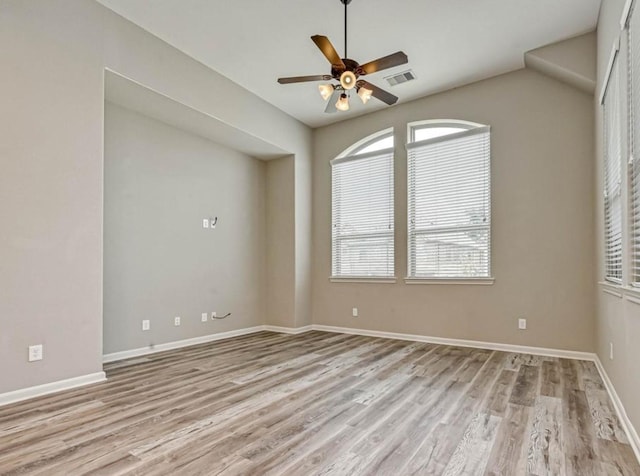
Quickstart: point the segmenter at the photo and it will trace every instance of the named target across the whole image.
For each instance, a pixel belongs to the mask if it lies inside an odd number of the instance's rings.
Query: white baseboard
[[[308,325],[303,327],[294,328],[278,326],[266,325],[263,326],[265,331],[269,331],[274,332],[290,334],[295,335],[307,332],[314,330],[312,325]]]
[[[72,378],[49,383],[0,394],[0,406],[54,393],[104,381],[107,380],[103,371]]]
[[[485,342],[481,341],[456,339],[419,335],[349,328],[322,325],[312,324],[313,330],[357,335],[395,339],[446,345],[494,350],[509,352],[531,354],[536,355],[580,360],[595,361],[596,357],[595,353],[525,346],[509,344]]]
[[[626,433],[637,459],[640,463],[640,438],[634,426],[630,420],[616,390],[598,356],[596,355],[595,363],[603,381],[606,389],[612,401],[621,424]]]
[[[266,330],[266,326],[258,326],[219,333],[187,339],[154,345],[146,347],[106,354],[103,357],[103,363],[107,363],[124,359],[142,356],[156,353],[215,341],[254,333]]]

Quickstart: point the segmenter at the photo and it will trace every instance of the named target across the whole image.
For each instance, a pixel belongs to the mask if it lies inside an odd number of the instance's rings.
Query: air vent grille
[[[403,72],[386,77],[385,78],[388,82],[390,86],[394,86],[416,79],[414,72],[412,70],[408,70]]]

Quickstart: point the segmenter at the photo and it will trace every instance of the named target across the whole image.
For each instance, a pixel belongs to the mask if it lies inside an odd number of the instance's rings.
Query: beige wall
[[[640,347],[637,342],[640,337],[640,306],[632,301],[605,292],[606,286],[598,285],[596,293],[597,311],[597,353],[613,383],[631,421],[636,429],[640,429],[640,374],[637,370],[637,364],[640,360]],[[599,102],[599,98],[614,42],[620,35],[620,21],[625,0],[603,0],[598,25],[598,83],[596,89],[596,98],[594,102],[596,122],[596,178],[595,183],[596,195],[596,225],[595,229],[597,274],[596,281],[602,282],[604,277],[603,214],[603,174],[602,110]],[[621,67],[625,66],[625,38],[623,34],[622,39],[622,60]],[[614,359],[609,358],[610,343],[614,348]],[[613,288],[614,293],[623,294],[622,290]]]
[[[281,291],[295,289],[296,274],[295,265],[295,207],[294,190],[290,185],[294,182],[295,168],[295,160],[293,156],[269,161],[267,165],[267,264],[267,305],[268,313],[266,322],[271,325],[290,327],[294,327],[295,305],[295,293]]]
[[[0,267],[0,393],[29,386],[101,371],[102,325],[102,150],[103,82],[101,10],[95,5],[80,5],[82,1],[53,2],[3,1],[0,7],[0,61],[3,70],[0,76]],[[34,344],[44,344],[44,361],[28,364],[27,347]]]
[[[265,179],[266,163],[110,103],[106,103],[105,113],[104,270],[104,354],[127,350],[264,324],[266,234]],[[228,312],[233,314],[225,320],[201,322],[201,314],[214,311],[220,316]],[[201,219],[218,216],[216,229],[202,229]],[[143,332],[140,325],[143,319],[151,320],[151,330]],[[175,316],[181,316],[181,325],[177,328],[173,322]]]
[[[0,393],[97,372],[102,370],[102,226],[104,69],[107,68],[292,154],[295,167],[308,168],[312,135],[306,126],[234,83],[91,0],[2,0],[0,11],[0,63],[4,67],[0,79],[0,223]],[[308,227],[292,213],[286,228],[297,234],[287,240],[270,242],[278,254],[304,258],[310,249]],[[279,278],[272,286],[293,303],[299,290],[309,291],[308,266],[298,265],[293,281]],[[309,213],[310,191],[307,174],[301,173],[285,184],[297,202],[290,205],[297,214]],[[44,361],[27,363],[27,346],[44,343]],[[304,317],[305,305],[291,307],[293,315],[278,316],[295,326],[298,310]]]
[[[314,216],[313,295],[313,322],[319,324],[583,351],[592,351],[594,347],[593,186],[593,113],[591,96],[530,70],[521,70],[316,130],[315,139],[313,209]],[[406,274],[406,124],[411,121],[437,118],[466,120],[490,125],[492,129],[492,236],[494,285],[405,285],[402,279]],[[330,160],[359,139],[390,126],[395,127],[396,149],[395,173],[396,253],[397,284],[330,283]],[[517,317],[528,318],[528,331],[517,330]],[[351,307],[359,307],[359,318],[351,317]]]

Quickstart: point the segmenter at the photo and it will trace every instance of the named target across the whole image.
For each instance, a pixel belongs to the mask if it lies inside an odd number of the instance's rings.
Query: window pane
[[[631,262],[630,272],[632,285],[640,286],[640,12],[638,8],[638,2],[633,3],[628,29],[629,93],[628,106],[630,124],[629,131],[632,159],[629,166],[629,175],[631,184],[630,191],[630,234]]]
[[[357,276],[366,277],[373,276],[388,277],[394,275],[394,213],[393,154],[388,149],[380,153],[361,158],[356,155],[337,159],[332,166],[332,276]]]
[[[617,56],[614,60],[603,102],[604,138],[604,149],[605,155],[604,160],[605,176],[604,191],[605,265],[605,279],[621,282],[622,277],[622,211],[620,195],[621,191],[621,160],[622,146],[621,139],[620,82],[619,62]]]
[[[440,278],[447,277],[486,277],[489,273],[488,238],[489,233],[487,228],[468,231],[441,233],[421,233],[416,235],[416,276]]]
[[[468,129],[465,128],[452,127],[424,127],[420,128],[413,128],[413,141],[417,142],[434,138],[448,135],[460,132]]]
[[[391,148],[394,146],[394,140],[393,135],[383,138],[368,145],[360,149],[357,149],[354,155],[368,153]]]
[[[371,276],[388,277],[393,273],[394,253],[394,243],[392,235],[386,233],[386,236],[372,237],[361,237],[339,238],[337,240],[335,252],[339,261],[339,273],[334,273],[334,275],[351,276]]]
[[[408,145],[408,217],[409,277],[442,278],[489,277],[490,273],[490,140],[488,128],[481,127],[461,136],[449,138],[445,134],[440,139],[427,144]]]

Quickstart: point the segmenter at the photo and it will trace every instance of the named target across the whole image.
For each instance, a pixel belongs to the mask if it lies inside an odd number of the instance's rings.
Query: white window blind
[[[394,273],[394,221],[393,148],[335,159],[332,163],[332,275],[336,277],[392,277]]]
[[[622,277],[622,229],[621,176],[621,155],[622,151],[621,136],[621,129],[619,67],[617,55],[613,63],[603,100],[604,138],[604,150],[605,154],[604,167],[605,182],[604,187],[604,220],[605,242],[605,279],[621,283]]]
[[[628,46],[629,76],[628,97],[630,152],[629,168],[630,186],[630,215],[631,283],[636,286],[640,286],[640,14],[635,10],[638,2],[634,2],[628,25]]]
[[[440,278],[459,278],[490,277],[490,127],[478,127],[466,131],[408,144],[408,271],[409,277]]]

